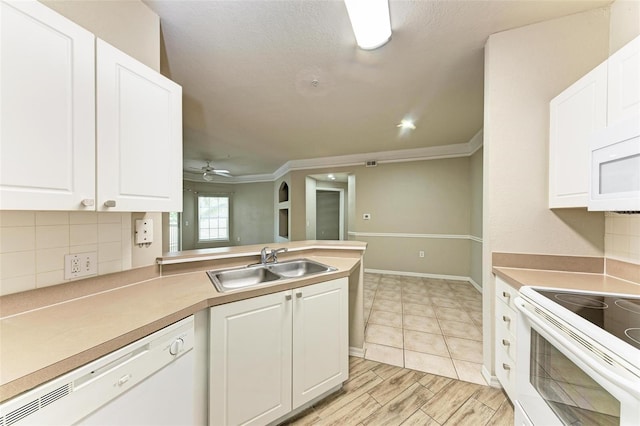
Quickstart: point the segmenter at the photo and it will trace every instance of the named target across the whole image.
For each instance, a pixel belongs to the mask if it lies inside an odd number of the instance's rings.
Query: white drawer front
[[[496,326],[496,341],[495,345],[496,349],[496,353],[500,352],[504,352],[508,356],[511,361],[515,362],[516,358],[516,341],[515,334],[510,333],[508,329],[502,326]]]
[[[513,309],[508,306],[500,300],[496,300],[495,312],[496,318],[496,329],[503,327],[510,333],[514,336],[516,335],[517,317],[517,312]]]
[[[496,351],[496,362],[495,369],[497,377],[511,401],[516,401],[516,363],[509,357],[505,351]]]
[[[517,309],[514,303],[515,298],[518,296],[518,291],[500,278],[496,276],[496,298],[502,301],[515,311]]]

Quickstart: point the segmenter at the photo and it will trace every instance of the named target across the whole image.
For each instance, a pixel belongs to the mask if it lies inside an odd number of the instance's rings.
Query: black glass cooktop
[[[585,293],[577,293],[536,289],[537,292],[603,329],[640,350],[640,298],[612,296],[599,294]]]

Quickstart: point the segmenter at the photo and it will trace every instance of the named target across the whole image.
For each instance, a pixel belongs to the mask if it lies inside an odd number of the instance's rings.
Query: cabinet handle
[[[504,322],[509,322],[511,321],[510,317],[509,317],[505,315],[502,318]]]
[[[94,199],[83,199],[81,202],[82,205],[86,207],[89,207],[94,206]]]
[[[502,339],[502,345],[506,347],[506,346],[510,346],[510,342],[506,339]]]
[[[511,296],[511,294],[505,291],[503,291],[502,296],[505,298],[509,299]]]
[[[107,207],[115,207],[116,205],[116,201],[114,200],[108,200],[104,202],[104,206]]]
[[[286,294],[285,296],[285,300],[292,300],[292,298],[291,294]]]
[[[502,365],[503,369],[509,371],[511,368],[508,364],[504,363]]]
[[[299,298],[303,297],[302,296],[302,292],[300,291],[299,291],[296,293],[296,297]]]

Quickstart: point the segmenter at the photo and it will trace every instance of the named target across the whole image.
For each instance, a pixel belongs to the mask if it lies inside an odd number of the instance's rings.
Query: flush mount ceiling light
[[[400,124],[397,125],[397,127],[403,130],[415,130],[416,128],[415,124],[411,120],[403,119]]]
[[[391,34],[389,7],[388,0],[344,0],[353,29],[358,46],[365,50],[372,50],[382,46],[389,41]]]

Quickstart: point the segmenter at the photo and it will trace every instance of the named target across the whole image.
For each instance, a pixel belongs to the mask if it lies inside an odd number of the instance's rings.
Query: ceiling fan
[[[199,168],[189,168],[202,173],[202,178],[206,181],[210,182],[214,180],[214,176],[217,175],[225,177],[233,177],[228,170],[216,169],[210,165],[210,161],[206,160],[206,166]]]

